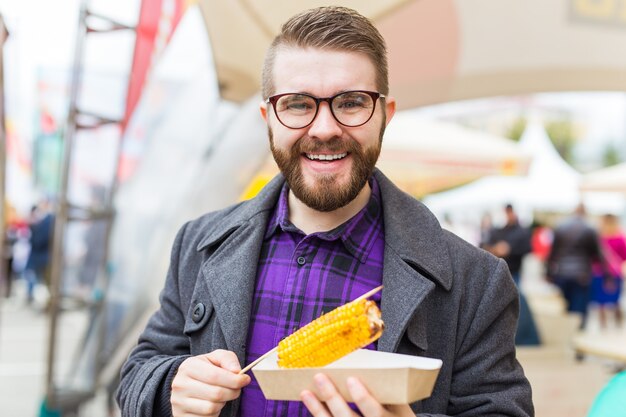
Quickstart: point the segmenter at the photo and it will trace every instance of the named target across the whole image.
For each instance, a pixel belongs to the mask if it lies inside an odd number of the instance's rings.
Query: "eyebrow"
[[[365,88],[352,88],[348,89],[339,90],[326,97],[326,98],[333,97],[340,94],[353,91],[376,91],[375,89],[373,90],[369,90]],[[272,94],[274,95],[287,94],[302,94],[312,96],[317,98],[321,98],[321,96],[316,95],[308,91],[284,91],[286,92]]]

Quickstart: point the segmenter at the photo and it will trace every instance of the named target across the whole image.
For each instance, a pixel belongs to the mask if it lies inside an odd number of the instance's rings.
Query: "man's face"
[[[395,102],[391,97],[384,101],[380,99],[376,102],[376,109],[371,119],[360,127],[344,127],[334,118],[327,103],[322,102],[315,120],[308,127],[297,129],[287,128],[279,122],[270,105],[261,105],[261,112],[268,124],[271,150],[278,166],[285,176],[291,190],[297,198],[308,206],[319,211],[332,211],[344,206],[354,199],[365,185],[373,170],[379,154],[384,128],[395,112]],[[313,48],[282,48],[277,53],[273,70],[275,94],[290,93],[304,93],[319,97],[329,97],[342,92],[353,90],[377,91],[375,80],[376,76],[375,68],[366,55],[360,53],[336,51]]]

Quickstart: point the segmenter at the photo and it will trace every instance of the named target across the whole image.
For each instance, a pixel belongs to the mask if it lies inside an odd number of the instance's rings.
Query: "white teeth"
[[[336,160],[341,159],[347,156],[347,153],[340,153],[342,154],[331,155],[327,155],[319,154],[321,155],[311,154],[306,154],[307,158],[313,160],[327,160],[325,161]]]

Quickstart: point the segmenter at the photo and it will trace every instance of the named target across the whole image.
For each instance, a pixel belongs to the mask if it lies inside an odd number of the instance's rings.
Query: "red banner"
[[[124,132],[139,100],[147,77],[154,63],[169,41],[184,11],[186,5],[184,0],[142,0],[140,14],[136,30],[136,40],[131,73],[129,81],[125,113],[122,125],[122,133]]]

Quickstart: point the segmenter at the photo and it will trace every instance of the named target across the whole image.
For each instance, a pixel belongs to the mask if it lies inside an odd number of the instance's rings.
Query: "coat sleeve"
[[[519,302],[518,293],[505,264],[502,260],[498,260],[495,268],[489,279],[475,280],[467,285],[469,302],[467,315],[460,320],[458,342],[455,354],[449,400],[446,415],[461,417],[525,417],[534,416],[534,412],[530,385],[516,357],[514,340],[519,312]],[[418,414],[422,417],[444,417],[438,414]]]
[[[183,332],[185,316],[182,307],[179,285],[179,267],[184,235],[187,225],[181,228],[176,237],[171,254],[171,259],[165,285],[160,296],[160,308],[150,319],[136,346],[122,368],[120,385],[117,394],[117,399],[123,417],[138,416],[168,417],[172,415],[170,402],[171,382],[179,366],[189,355],[189,341]]]

